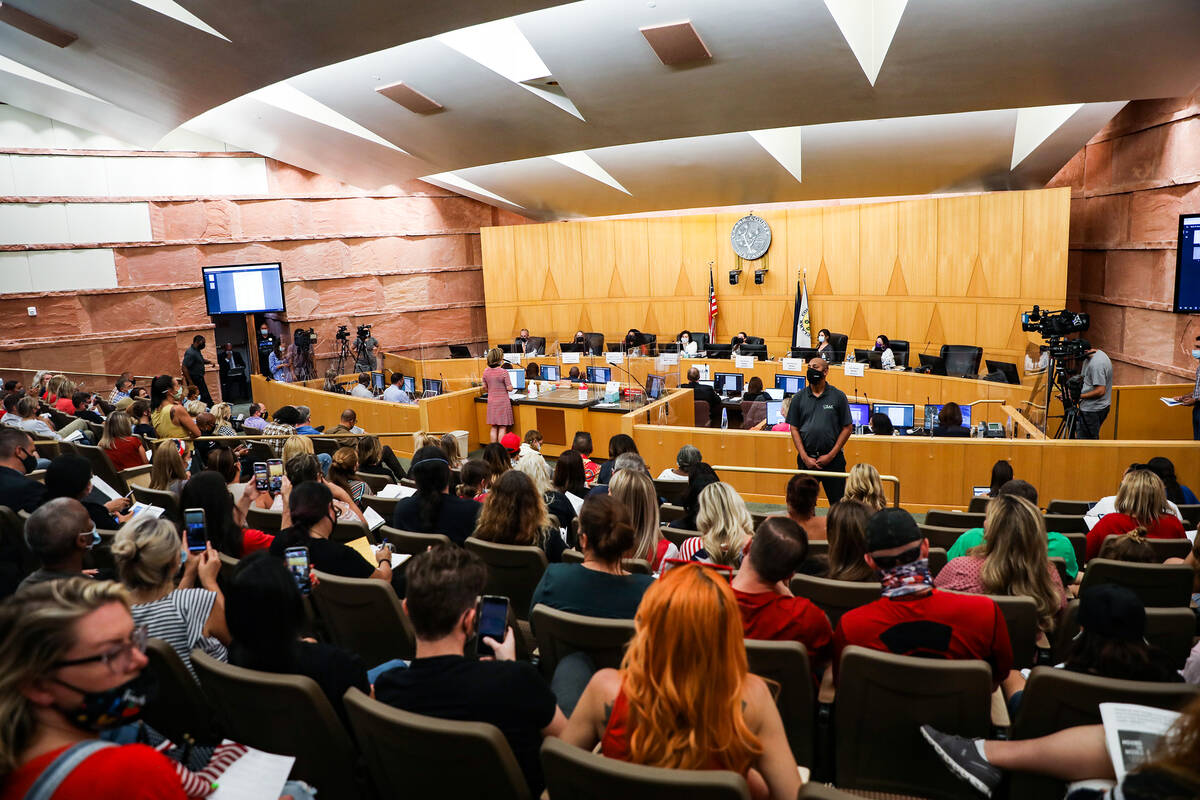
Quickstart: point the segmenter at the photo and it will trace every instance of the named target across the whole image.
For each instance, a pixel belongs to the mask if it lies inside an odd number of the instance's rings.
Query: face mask
[[[819,334],[818,337],[818,341],[819,343],[823,343],[827,340],[824,334]]]
[[[182,401],[185,397],[185,393],[182,387],[175,393],[175,398]]]
[[[260,330],[260,334],[264,337],[268,335],[268,329],[266,328],[261,328]]]
[[[882,343],[878,342],[875,345],[875,349],[876,351],[880,351],[884,348],[883,347]]]
[[[132,680],[117,687],[99,692],[87,692],[60,680],[56,682],[83,695],[82,703],[77,707],[68,709],[57,708],[71,724],[84,731],[95,733],[125,725],[135,721],[140,717],[144,707],[156,692],[157,686],[150,672],[143,672]]]
[[[94,525],[90,533],[90,540],[86,547],[86,549],[90,550],[97,545],[101,543],[101,537]],[[84,532],[83,536],[87,536],[88,534]]]
[[[22,458],[22,465],[26,474],[30,473],[36,470],[37,464],[37,457],[32,454],[28,454]]]
[[[815,384],[824,380],[824,373],[814,369],[809,369],[806,376],[809,384]]]

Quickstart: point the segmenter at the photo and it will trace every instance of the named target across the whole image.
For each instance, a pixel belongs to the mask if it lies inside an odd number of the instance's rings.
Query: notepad
[[[112,500],[120,499],[125,496],[118,492],[110,485],[101,478],[93,474],[91,481],[93,487],[110,498],[108,499]]]
[[[378,492],[377,496],[384,498],[393,498],[402,499],[413,495],[417,490],[413,487],[406,486],[399,484],[388,484],[383,489]]]
[[[261,800],[265,798],[278,798],[282,793],[283,787],[295,761],[294,757],[269,753],[248,747],[246,752],[229,766],[219,777],[216,790],[208,796],[210,800]]]
[[[368,526],[369,530],[373,531],[385,524],[385,520],[375,509],[368,507],[363,513]]]

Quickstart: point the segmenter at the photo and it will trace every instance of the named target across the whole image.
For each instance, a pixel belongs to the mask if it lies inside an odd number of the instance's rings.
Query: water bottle
[[[727,409],[723,408],[722,407],[721,425],[721,430],[726,430],[728,427],[728,418]]]

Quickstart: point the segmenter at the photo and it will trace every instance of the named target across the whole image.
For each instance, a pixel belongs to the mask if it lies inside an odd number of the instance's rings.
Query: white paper
[[[84,435],[82,430],[76,430],[64,437],[62,437],[62,440],[68,442],[73,442],[77,441],[82,440]]]
[[[110,500],[115,500],[124,497],[100,477],[93,475],[91,482],[93,487],[110,498]]]
[[[164,508],[139,502],[135,502],[128,510],[136,517],[145,514],[153,518],[157,518],[166,512]]]
[[[843,365],[843,372],[845,376],[854,377],[862,377],[865,373],[865,364],[853,362],[845,362]]]
[[[294,763],[294,757],[268,753],[249,747],[246,752],[229,766],[217,780],[217,789],[209,796],[209,800],[259,800],[279,797]]]
[[[754,356],[747,356],[739,355],[734,357],[735,368],[740,369],[753,369],[756,360]]]
[[[1101,703],[1099,707],[1105,735],[1105,742],[1118,782],[1122,781],[1127,773],[1141,765],[1149,756],[1158,742],[1180,715],[1178,712],[1138,705],[1118,703]]]
[[[534,381],[530,381],[528,385],[527,392],[528,397],[532,398],[536,398],[539,392],[538,383]]]
[[[1178,406],[1183,405],[1181,402],[1171,397],[1161,397],[1160,399],[1166,406],[1170,407],[1174,407]]]
[[[363,513],[369,529],[373,531],[385,524],[385,519],[374,509],[368,506]]]
[[[619,351],[615,352],[610,351],[605,353],[605,359],[608,364],[624,364],[624,353]]]
[[[806,363],[803,359],[795,358],[783,358],[781,361],[781,365],[783,370],[791,372],[803,372],[806,368]]]
[[[679,361],[679,357],[678,353],[663,353],[659,355],[658,360],[659,368],[678,365]]]
[[[564,364],[581,364],[581,353],[577,352],[561,352],[561,362]]]
[[[410,558],[411,558],[411,554],[403,553],[392,553],[391,558],[391,565],[393,569],[397,568]],[[372,545],[372,549],[377,553],[384,546],[380,545]]]
[[[506,362],[516,364],[520,364],[522,358],[522,354],[518,353],[504,353],[503,357]]]
[[[575,512],[578,514],[581,509],[584,502],[583,499],[570,492],[566,492],[565,495],[568,500],[571,504]]]
[[[377,496],[385,498],[405,498],[413,495],[417,492],[415,488],[399,484],[388,484],[378,492]]]
[[[587,401],[589,398],[589,390],[586,388],[580,388],[578,391],[578,399],[581,401]]]

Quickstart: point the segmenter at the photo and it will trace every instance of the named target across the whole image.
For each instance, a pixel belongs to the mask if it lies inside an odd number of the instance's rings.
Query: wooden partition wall
[[[730,286],[727,273],[740,265],[730,246],[730,229],[742,212],[482,228],[481,232],[489,343],[510,342],[522,326],[551,342],[570,338],[576,330],[602,332],[610,342],[631,328],[672,338],[680,329],[706,330],[710,261],[719,303],[718,338],[725,341],[741,329],[764,338],[772,355],[787,348],[792,330],[794,297],[799,270],[806,270],[812,326],[850,335],[850,346],[867,346],[879,334],[912,342],[913,361],[928,341],[934,354],[942,343],[976,344],[985,348],[985,357],[1022,364],[1026,344],[1039,339],[1021,331],[1017,315],[1036,304],[1057,310],[1065,304],[1070,190],[1062,188],[874,203],[798,207],[757,211],[772,227],[772,245],[758,262],[745,262],[739,285]],[[769,268],[763,285],[754,284],[754,269]]]

